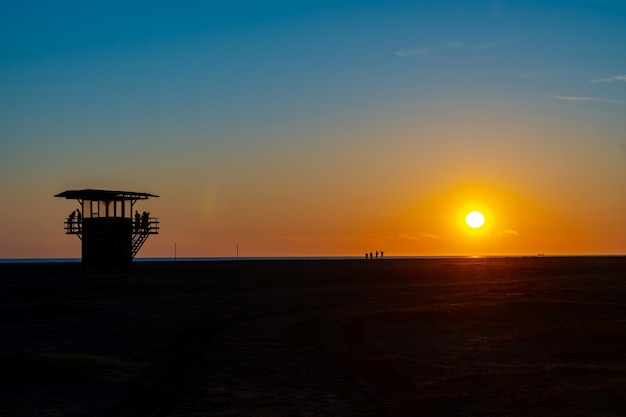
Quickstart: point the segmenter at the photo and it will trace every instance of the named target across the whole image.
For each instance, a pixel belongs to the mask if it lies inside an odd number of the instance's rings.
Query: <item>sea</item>
[[[262,260],[277,261],[283,261],[304,260],[308,261],[323,260],[348,260],[365,259],[364,256],[295,256],[291,257],[177,257],[135,258],[132,262],[201,262],[224,261],[258,261]],[[492,256],[488,255],[482,256],[387,256],[376,258],[373,260],[390,259],[454,259],[477,258],[524,258],[547,257],[622,257],[625,255],[550,255],[539,254],[535,255],[500,255]],[[0,264],[19,263],[26,264],[49,263],[80,263],[82,258],[0,258]]]
[[[155,258],[135,258],[132,262],[199,262],[222,261],[236,261],[283,260],[290,261],[297,260],[343,260],[366,259],[362,256],[298,256],[293,257],[181,257],[175,258],[171,257]],[[0,258],[0,264],[13,263],[25,263],[29,264],[38,263],[80,263],[82,258]],[[376,259],[429,259],[452,258],[466,258],[461,256],[386,256]]]

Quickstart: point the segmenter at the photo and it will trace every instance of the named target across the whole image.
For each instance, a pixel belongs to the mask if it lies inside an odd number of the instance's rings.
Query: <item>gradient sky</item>
[[[382,249],[388,255],[626,254],[626,1],[386,1],[61,2],[9,0],[0,5],[0,258],[80,257],[80,240],[63,234],[63,219],[78,204],[52,196],[68,189],[98,188],[148,192],[162,196],[137,205],[161,220],[161,233],[149,239],[139,256],[172,256],[175,242],[178,256],[234,256],[237,242],[241,256],[297,256],[358,255]],[[486,226],[475,231],[464,225],[463,216],[473,208],[485,212]]]

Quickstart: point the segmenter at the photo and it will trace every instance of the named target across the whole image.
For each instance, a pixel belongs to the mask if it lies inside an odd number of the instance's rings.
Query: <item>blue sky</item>
[[[328,2],[273,2],[257,4],[230,2],[221,5],[187,2],[163,4],[149,2],[127,5],[123,2],[59,7],[48,3],[4,4],[1,33],[3,90],[7,92],[4,106],[43,106],[49,118],[55,118],[48,108],[54,106],[62,119],[64,111],[96,117],[101,111],[114,117],[133,108],[138,119],[160,112],[180,112],[191,118],[198,112],[212,111],[223,123],[233,117],[256,116],[261,105],[270,117],[295,116],[299,108],[306,118],[331,106],[345,107],[342,96],[350,103],[411,98],[416,94],[441,94],[448,91],[543,94],[561,97],[599,95],[611,101],[624,98],[610,89],[588,84],[589,80],[620,75],[625,62],[622,41],[626,36],[624,7],[617,2],[497,2],[351,2]],[[523,81],[549,79],[549,83],[538,86]],[[307,101],[296,108],[292,107],[295,100]],[[85,107],[85,95],[92,98]],[[64,101],[59,109],[55,100]]]
[[[402,154],[408,142],[419,153],[445,142],[407,134],[435,119],[442,124],[474,117],[472,112],[497,115],[501,120],[513,118],[510,129],[522,129],[520,123],[555,127],[563,135],[588,129],[593,137],[572,137],[573,144],[593,150],[599,140],[619,153],[626,148],[624,113],[626,109],[626,4],[619,1],[437,1],[159,2],[3,2],[0,6],[0,164],[3,193],[19,201],[21,189],[55,193],[67,188],[118,187],[163,194],[177,183],[198,187],[205,174],[211,190],[216,180],[222,189],[239,185],[214,179],[230,171],[253,182],[263,157],[267,166],[277,166],[276,160],[299,160],[298,147],[313,155],[367,147],[378,153],[377,142]],[[308,175],[322,179],[325,173],[312,167]],[[572,161],[553,161],[556,170]],[[622,178],[612,178],[614,188],[624,184]],[[20,216],[6,207],[6,217]],[[354,172],[367,166],[355,161]],[[617,165],[614,172],[624,174],[623,165]],[[344,176],[337,162],[335,176]],[[402,182],[404,177],[390,177],[386,180]],[[373,161],[375,157],[363,154],[362,160]],[[379,166],[393,163],[391,156]],[[332,198],[322,191],[318,198]]]

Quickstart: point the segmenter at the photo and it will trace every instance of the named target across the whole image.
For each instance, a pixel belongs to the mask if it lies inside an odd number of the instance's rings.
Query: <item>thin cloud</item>
[[[611,83],[616,81],[621,82],[626,82],[626,74],[622,75],[620,75],[604,78],[591,80],[592,85],[593,84],[598,83]]]
[[[473,51],[474,50],[478,52],[485,50],[496,48],[497,48],[504,45],[504,43],[502,42],[498,42],[492,41],[494,42],[489,42],[484,44],[480,44],[473,47]]]
[[[501,46],[505,43],[493,41],[481,44],[470,44],[458,41],[449,41],[444,44],[445,48],[457,49],[461,49],[473,51],[478,52],[485,50],[496,48]]]
[[[316,244],[341,243],[364,243],[378,245],[384,244],[388,237],[380,235],[354,236],[347,236],[311,235],[278,235],[273,238],[280,240],[293,242],[297,243]]]
[[[422,48],[414,48],[396,51],[395,55],[402,57],[408,57],[418,55],[424,55],[430,53],[430,48],[424,48],[426,47]]]
[[[443,49],[450,49],[465,50],[477,52],[499,47],[503,45],[503,42],[489,42],[481,44],[470,44],[458,41],[449,41],[437,47],[421,47],[398,50],[394,52],[395,55],[401,57],[409,57],[419,55],[425,55]]]
[[[407,240],[420,241],[427,239],[437,240],[440,239],[439,236],[433,234],[427,233],[421,233],[418,235],[414,235],[406,233],[402,233],[404,234],[399,235],[399,238]]]
[[[445,47],[449,48],[460,49],[465,47],[465,44],[462,43],[457,41],[450,41],[445,43]]]
[[[519,233],[515,230],[510,229],[506,229],[504,230],[498,231],[494,233],[489,233],[485,234],[489,237],[491,237],[496,238],[506,236],[519,236]]]
[[[520,78],[534,81],[543,80],[549,78],[551,74],[548,70],[542,70],[540,71],[528,72],[520,74]]]
[[[614,100],[601,98],[597,97],[575,96],[549,96],[556,100],[564,101],[577,102],[598,102],[614,104],[622,104],[625,102],[621,100]]]
[[[277,239],[290,241],[304,243],[314,243],[337,242],[357,242],[365,239],[361,237],[351,236],[322,236],[300,235],[281,235],[276,237]]]

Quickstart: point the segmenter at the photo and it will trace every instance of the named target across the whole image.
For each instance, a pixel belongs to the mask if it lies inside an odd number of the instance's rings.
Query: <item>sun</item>
[[[477,211],[472,211],[466,215],[465,221],[468,226],[475,229],[480,227],[484,225],[485,219],[484,215],[481,212]]]

